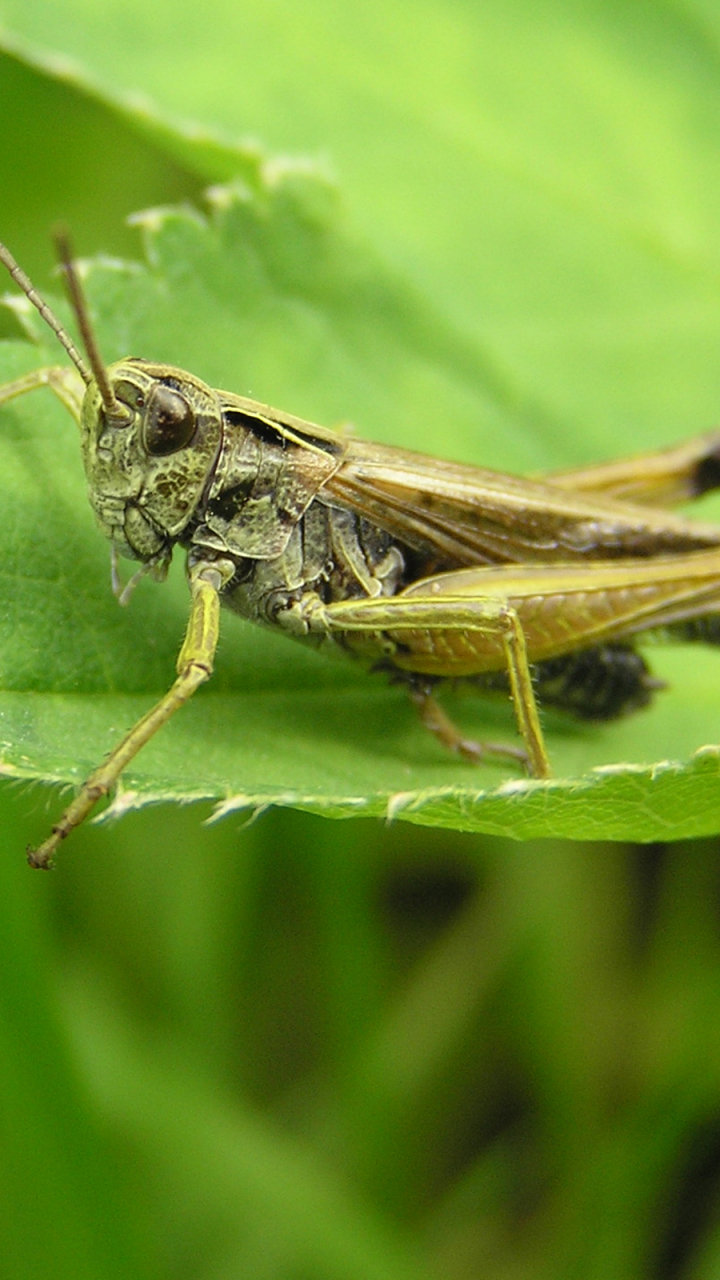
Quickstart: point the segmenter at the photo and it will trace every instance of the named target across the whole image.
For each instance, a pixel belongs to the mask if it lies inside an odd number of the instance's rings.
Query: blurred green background
[[[30,875],[21,850],[44,836],[59,795],[9,782],[0,792],[0,1276],[297,1280],[720,1277],[720,1009],[717,851],[711,842],[633,850],[618,845],[516,844],[441,831],[271,811],[243,830],[237,817],[203,828],[209,808],[160,807],[77,833],[53,876]],[[467,341],[467,371],[484,362],[488,423],[513,422],[512,447],[494,426],[498,464],[508,463],[520,437],[527,468],[607,456],[609,437],[632,448],[667,442],[713,423],[720,400],[720,6],[709,0],[674,5],[543,0],[539,3],[261,3],[11,3],[0,3],[0,180],[3,238],[43,284],[50,278],[49,225],[65,218],[84,253],[137,254],[137,236],[122,220],[139,207],[200,198],[204,186],[301,154],[334,173],[353,232]]]

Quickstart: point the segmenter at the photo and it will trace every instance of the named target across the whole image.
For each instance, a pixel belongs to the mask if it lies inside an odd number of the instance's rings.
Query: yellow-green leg
[[[410,699],[418,711],[423,724],[444,747],[474,764],[478,764],[488,755],[510,758],[528,768],[528,754],[523,748],[486,741],[479,741],[469,738],[461,732],[434,696],[429,687],[421,682],[409,685]]]
[[[111,791],[125,768],[150,739],[192,696],[198,687],[210,677],[219,634],[219,593],[224,581],[222,566],[205,566],[194,568],[191,577],[191,611],[184,641],[177,663],[178,677],[166,694],[128,733],[103,763],[92,773],[54,827],[51,835],[37,850],[27,849],[28,863],[35,868],[48,869],[60,844],[90,813],[97,802]]]
[[[50,388],[72,415],[76,422],[80,420],[85,387],[78,373],[72,367],[54,366],[35,370],[13,381],[0,386],[0,406],[8,403],[30,392],[43,387]]]
[[[308,629],[327,633],[419,631],[440,634],[444,632],[464,631],[471,640],[473,633],[486,635],[500,641],[509,678],[517,725],[525,750],[522,754],[532,777],[547,778],[551,772],[531,677],[523,628],[516,611],[507,601],[491,597],[409,594],[379,599],[361,599],[324,606],[317,598],[308,599],[301,611]],[[424,718],[436,719],[429,726],[436,735],[454,749],[463,749],[457,744],[466,742],[442,711],[435,717],[436,706],[425,699]],[[402,664],[409,670],[413,670],[410,662]],[[451,668],[446,674],[451,677],[454,673]]]

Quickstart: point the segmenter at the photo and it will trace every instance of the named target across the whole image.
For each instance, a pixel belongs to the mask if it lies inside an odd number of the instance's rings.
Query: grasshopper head
[[[192,519],[217,458],[222,437],[222,418],[218,396],[199,379],[177,368],[129,357],[109,366],[105,372],[114,403],[110,407],[95,378],[90,380],[84,400],[81,425],[83,459],[89,487],[89,497],[101,527],[122,554],[144,561],[154,559],[180,538]]]
[[[167,560],[173,545],[190,525],[218,457],[222,434],[222,415],[218,396],[202,381],[177,368],[129,357],[106,368],[99,350],[80,279],[66,233],[57,232],[56,243],[71,302],[83,340],[87,361],[7,248],[0,243],[0,261],[60,341],[86,385],[81,418],[82,451],[91,502],[102,529],[121,553],[146,563]]]

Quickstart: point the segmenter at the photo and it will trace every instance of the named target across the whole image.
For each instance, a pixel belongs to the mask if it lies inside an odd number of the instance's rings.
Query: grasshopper
[[[636,636],[653,628],[713,643],[720,639],[720,528],[671,514],[669,507],[720,485],[719,431],[645,457],[526,479],[345,436],[230,392],[214,389],[186,370],[132,356],[104,366],[70,250],[63,240],[59,253],[86,356],[82,354],[7,249],[0,244],[0,260],[58,338],[73,365],[42,368],[0,388],[0,405],[40,387],[49,387],[77,421],[91,505],[112,549],[114,586],[122,601],[144,572],[163,580],[177,544],[185,550],[191,603],[174,684],[90,775],[39,849],[27,851],[31,866],[48,868],[60,844],[111,790],[142,747],[212,674],[221,606],[314,645],[333,643],[367,664],[405,682],[424,723],[444,745],[472,762],[489,752],[518,760],[533,778],[548,778],[550,767],[538,710],[538,698],[587,719],[607,719],[647,704],[657,684],[634,645]],[[480,743],[465,738],[434,697],[437,683],[457,677],[510,692],[522,746]],[[141,562],[127,588],[119,587],[117,555]]]

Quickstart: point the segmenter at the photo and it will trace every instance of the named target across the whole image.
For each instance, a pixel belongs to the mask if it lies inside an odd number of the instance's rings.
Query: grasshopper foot
[[[28,865],[34,869],[49,870],[54,869],[53,855],[55,850],[55,839],[52,837],[46,841],[36,850],[29,846],[26,849],[26,854]]]

